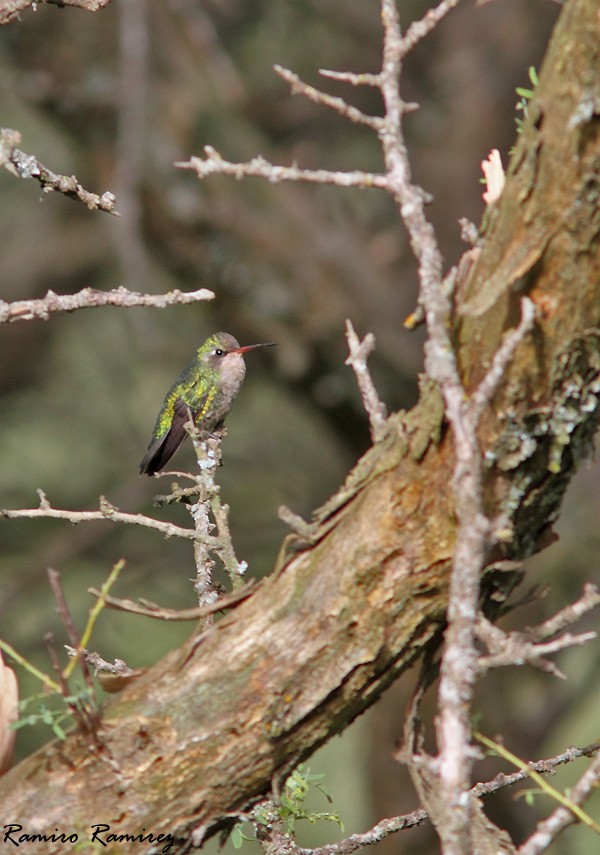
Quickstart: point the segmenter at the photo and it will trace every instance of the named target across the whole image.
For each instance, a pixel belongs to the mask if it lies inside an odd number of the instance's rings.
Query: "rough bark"
[[[90,840],[96,823],[106,823],[114,835],[170,834],[183,839],[176,851],[184,851],[195,828],[200,836],[268,790],[298,762],[368,707],[421,653],[443,625],[455,526],[450,485],[454,464],[451,438],[444,429],[441,399],[436,389],[424,378],[419,403],[410,413],[392,416],[385,436],[362,458],[341,490],[318,513],[305,535],[291,535],[285,542],[275,571],[248,600],[201,638],[170,654],[105,707],[100,731],[101,747],[92,749],[80,734],[47,746],[19,765],[0,782],[4,823],[21,823],[22,833],[77,833],[80,842]],[[534,551],[559,509],[561,497],[578,461],[588,453],[598,423],[600,294],[600,47],[597,0],[569,0],[551,42],[529,124],[518,141],[505,190],[496,209],[488,212],[487,234],[469,278],[457,291],[455,322],[456,342],[465,383],[471,388],[493,356],[504,331],[518,323],[520,294],[529,294],[539,311],[535,330],[519,350],[481,426],[480,439],[488,464],[486,501],[489,514],[504,514],[497,558],[522,558]],[[28,853],[64,852],[64,842],[29,842]],[[140,852],[140,842],[122,842],[119,852]]]

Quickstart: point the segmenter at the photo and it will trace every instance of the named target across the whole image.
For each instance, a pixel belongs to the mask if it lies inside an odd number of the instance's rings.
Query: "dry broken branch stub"
[[[373,442],[380,440],[384,435],[387,421],[387,409],[379,398],[369,371],[367,364],[368,357],[375,347],[375,338],[370,332],[361,343],[350,320],[346,320],[346,334],[350,353],[345,364],[351,366],[354,370],[364,406],[370,421],[371,435]]]

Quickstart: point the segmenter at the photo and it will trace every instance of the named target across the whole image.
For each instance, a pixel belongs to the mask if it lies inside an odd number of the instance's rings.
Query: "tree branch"
[[[99,210],[119,216],[115,207],[116,197],[110,192],[105,192],[101,197],[84,189],[75,176],[66,176],[54,173],[33,155],[28,155],[16,147],[21,142],[21,136],[18,131],[10,129],[0,129],[0,166],[4,166],[12,174],[23,179],[32,178],[36,179],[42,187],[44,193],[49,193],[55,191],[81,202],[90,210]]]
[[[381,117],[371,116],[348,104],[344,99],[327,94],[307,84],[291,71],[279,65],[274,65],[274,71],[291,86],[292,94],[302,94],[313,102],[324,106],[336,112],[353,123],[365,125],[377,131],[382,127],[383,121]],[[325,73],[324,76],[332,76]]]
[[[108,291],[101,291],[90,288],[85,288],[75,294],[59,295],[49,290],[44,298],[19,301],[8,303],[0,300],[0,323],[9,323],[19,320],[41,319],[47,320],[52,313],[63,311],[70,312],[80,309],[111,305],[126,308],[148,306],[160,308],[178,304],[185,304],[214,298],[214,292],[206,289],[200,289],[190,292],[183,292],[176,290],[161,295],[142,294],[130,291],[123,287]]]
[[[192,157],[188,162],[175,162],[177,168],[193,170],[199,178],[203,179],[213,174],[229,175],[239,180],[248,177],[257,177],[266,179],[271,183],[278,183],[284,181],[291,181],[367,189],[374,187],[387,188],[387,177],[382,174],[359,171],[348,172],[324,170],[307,170],[294,166],[288,167],[271,164],[265,158],[258,156],[246,163],[236,163],[227,161],[211,146],[204,146],[206,158]]]
[[[36,7],[40,2],[61,7],[66,6],[78,7],[88,11],[97,11],[106,6],[112,0],[0,0],[0,26],[8,23],[17,17],[18,18],[21,12],[30,7],[35,11]]]
[[[518,855],[541,855],[557,837],[560,832],[576,821],[576,816],[572,811],[560,805],[552,814],[538,824],[535,832],[519,847]],[[600,781],[600,753],[595,758],[581,778],[570,791],[570,801],[579,806],[583,805],[590,797],[597,788]]]
[[[545,657],[569,647],[584,644],[597,637],[595,632],[588,632],[575,635],[568,633],[548,641],[585,614],[600,605],[600,592],[594,585],[586,585],[583,595],[574,603],[564,608],[552,618],[537,627],[529,628],[522,632],[506,632],[495,626],[484,616],[480,615],[476,625],[476,634],[486,645],[490,654],[479,656],[479,672],[483,673],[492,668],[529,663],[543,671],[557,676],[564,677],[557,667]]]
[[[39,508],[21,509],[0,509],[0,517],[7,519],[36,519],[45,518],[62,519],[75,524],[92,521],[107,520],[120,523],[137,525],[156,530],[162,533],[167,538],[175,536],[194,541],[202,537],[195,530],[186,528],[139,514],[133,514],[120,511],[107,501],[104,497],[100,497],[100,506],[98,511],[72,511],[52,508],[42,490],[37,490],[40,497],[40,504]]]
[[[164,621],[198,621],[208,616],[230,608],[250,596],[255,590],[257,585],[256,580],[251,580],[242,587],[225,595],[221,596],[217,602],[204,606],[185,609],[171,609],[159,606],[146,600],[138,602],[126,599],[121,599],[106,595],[104,596],[95,588],[88,589],[89,594],[97,598],[103,597],[106,607]]]

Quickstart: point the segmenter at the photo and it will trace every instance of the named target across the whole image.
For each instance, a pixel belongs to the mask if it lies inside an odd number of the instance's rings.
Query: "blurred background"
[[[191,172],[173,167],[212,144],[227,160],[246,160],[259,153],[273,162],[315,168],[381,170],[381,155],[372,133],[291,94],[271,68],[275,62],[371,113],[382,111],[376,92],[323,80],[317,69],[378,71],[381,34],[377,4],[335,0],[115,0],[99,14],[39,5],[0,30],[0,125],[20,130],[23,148],[56,172],[72,174],[91,192],[115,192],[120,218],[89,210],[57,194],[42,196],[38,184],[0,172],[1,299],[10,301],[119,285],[150,293],[206,287],[215,291],[215,301],[160,310],[103,308],[0,326],[0,507],[34,507],[41,487],[56,508],[96,509],[101,494],[124,511],[152,513],[187,526],[183,508],[152,509],[152,497],[169,486],[137,475],[163,394],[210,332],[226,329],[242,342],[277,341],[279,347],[249,356],[246,382],[232,411],[220,477],[238,556],[248,561],[252,577],[270,572],[285,530],[276,512],[282,502],[304,516],[328,497],[369,444],[368,426],[346,358],[344,320],[350,317],[360,335],[373,331],[378,345],[370,364],[381,395],[392,411],[413,405],[422,361],[423,332],[407,333],[401,324],[416,302],[415,266],[393,204],[383,193],[216,178],[200,183]],[[479,221],[482,211],[480,161],[496,146],[506,160],[515,136],[515,86],[529,86],[528,67],[539,66],[560,6],[547,0],[506,0],[477,7],[464,3],[407,59],[403,81],[404,98],[422,105],[405,123],[416,178],[435,198],[429,209],[448,267],[462,254],[458,217]],[[48,565],[59,571],[76,624],[82,629],[91,601],[86,588],[100,586],[119,557],[127,561],[114,594],[179,607],[194,605],[192,547],[134,526],[0,520],[0,635],[42,668],[50,669],[42,635],[55,631],[59,647],[65,640],[46,578]],[[509,748],[526,759],[545,757],[596,738],[600,690],[597,644],[557,658],[569,679],[561,682],[535,672],[500,672],[483,680],[477,702],[482,732],[502,735]],[[403,768],[391,759],[414,676],[408,674],[364,717],[310,760],[311,771],[321,772],[349,834],[419,805]],[[578,596],[584,582],[597,572],[600,469],[590,463],[573,482],[558,527],[560,541],[528,564],[527,585],[548,588],[547,597],[513,614],[505,625],[538,622]],[[104,611],[92,646],[105,658],[123,657],[133,668],[149,665],[188,635],[191,627],[151,624],[142,618]],[[552,806],[544,795],[530,805],[512,791],[489,799],[490,814],[520,841]],[[428,827],[399,834],[372,849],[377,853],[436,853],[439,845]],[[573,829],[553,846],[552,853],[590,853],[590,832]],[[298,832],[304,846],[339,838],[339,830],[322,823]],[[48,739],[48,731],[19,731],[19,757]],[[399,5],[404,26],[430,5],[403,0]],[[563,788],[581,774],[582,762],[552,781]],[[477,772],[483,779],[507,766],[488,760]],[[189,446],[174,458],[177,469],[193,465]],[[19,671],[22,696],[40,688]]]

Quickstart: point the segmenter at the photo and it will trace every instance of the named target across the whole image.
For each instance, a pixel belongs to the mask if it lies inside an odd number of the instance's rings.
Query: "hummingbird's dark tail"
[[[170,454],[167,458],[164,454],[164,445],[166,437],[156,440],[151,443],[145,455],[140,464],[139,470],[141,474],[146,474],[150,476],[161,470],[173,454]]]
[[[198,414],[190,412],[189,407],[179,398],[175,403],[173,419],[169,430],[161,436],[153,438],[140,465],[140,474],[153,475],[161,470],[168,462],[188,435],[185,425],[190,423],[190,417],[195,421]]]

